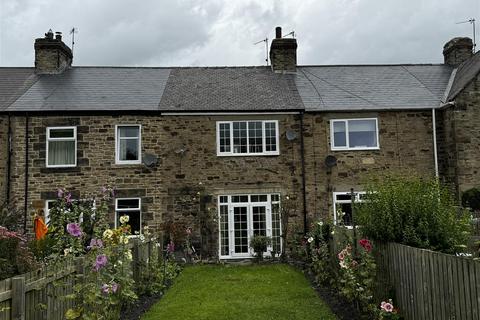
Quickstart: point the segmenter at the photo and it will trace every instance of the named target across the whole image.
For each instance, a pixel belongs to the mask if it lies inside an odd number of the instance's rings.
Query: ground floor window
[[[131,226],[131,234],[133,235],[142,233],[141,200],[140,198],[117,198],[115,201],[115,227],[118,227],[120,224],[120,220],[119,222],[120,217],[125,215],[129,217],[129,220],[127,224]]]
[[[344,225],[348,227],[352,227],[352,196],[351,192],[333,192],[333,197],[334,224],[337,224],[342,221]],[[354,192],[353,199],[355,203],[359,203],[363,201],[365,196],[365,192]]]
[[[221,195],[218,197],[219,231],[219,251],[221,258],[235,258],[250,257],[252,253],[249,246],[251,237],[255,235],[262,235],[272,237],[272,243],[267,250],[267,254],[273,251],[280,253],[281,247],[280,194],[250,194],[248,195]]]

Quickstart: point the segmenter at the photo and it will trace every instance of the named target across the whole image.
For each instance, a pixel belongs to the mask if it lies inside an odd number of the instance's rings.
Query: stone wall
[[[203,212],[212,214],[212,218],[216,218],[216,203],[218,194],[271,192],[277,192],[301,199],[299,140],[290,143],[284,138],[286,129],[298,131],[298,121],[291,115],[232,117],[189,116],[185,117],[135,116],[72,116],[67,117],[57,116],[31,116],[30,121],[28,213],[33,214],[32,201],[53,199],[57,188],[63,187],[76,192],[81,198],[96,193],[105,185],[115,186],[118,190],[117,197],[141,197],[143,220],[152,227],[160,230],[163,222],[174,222],[178,225],[193,227],[198,237],[200,228],[197,216]],[[280,128],[280,156],[271,156],[216,157],[216,120],[278,119]],[[142,154],[149,153],[159,157],[157,167],[149,168],[143,165],[115,165],[115,128],[116,124],[142,124]],[[77,168],[46,168],[46,127],[51,126],[66,126],[77,125]],[[15,130],[14,167],[12,178],[12,191],[18,206],[23,207],[24,195],[25,151],[24,147],[25,119],[17,116],[12,122]],[[209,233],[209,238],[202,237],[204,250],[216,255],[217,241],[216,222]],[[178,151],[184,149],[184,154]]]
[[[392,173],[411,172],[431,177],[435,174],[433,151],[433,144],[431,111],[401,111],[397,112],[332,113],[314,114],[308,114],[305,118],[305,140],[308,211],[311,216],[333,217],[333,192],[348,192],[352,188],[357,191],[365,191],[365,184],[372,178],[378,178]],[[379,136],[379,150],[349,151],[332,151],[330,147],[330,119],[349,119],[358,118],[378,118]],[[326,155],[334,155],[337,159],[337,165],[329,171],[325,164]]]
[[[445,175],[447,181],[455,185],[459,196],[464,191],[471,188],[480,186],[480,150],[478,146],[480,145],[480,131],[478,127],[480,116],[480,78],[476,77],[455,99],[455,106],[446,108],[442,113],[445,132],[442,143],[446,145],[442,161],[443,174]]]

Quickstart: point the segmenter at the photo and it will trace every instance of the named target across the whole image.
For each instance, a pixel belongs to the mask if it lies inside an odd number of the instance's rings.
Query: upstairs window
[[[141,129],[140,125],[117,125],[116,128],[116,164],[141,164]]]
[[[47,127],[46,160],[46,167],[76,167],[76,127]]]
[[[239,121],[217,122],[217,155],[223,156],[260,155],[279,155],[278,121],[274,120],[270,121],[259,121]]]
[[[377,149],[379,148],[378,139],[378,122],[376,118],[370,118],[368,119],[341,119],[331,120],[331,146],[332,150],[360,150]]]

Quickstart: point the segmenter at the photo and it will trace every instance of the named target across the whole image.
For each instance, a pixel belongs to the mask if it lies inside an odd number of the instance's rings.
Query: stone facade
[[[366,180],[373,178],[378,178],[388,174],[410,171],[427,176],[433,176],[435,172],[433,150],[433,136],[431,111],[384,111],[382,112],[345,113],[327,113],[307,114],[305,118],[305,145],[308,210],[309,215],[328,217],[333,217],[333,192],[348,192],[352,188],[357,191],[364,191]],[[379,131],[379,150],[332,151],[330,137],[330,119],[351,119],[353,118],[377,118]],[[337,165],[329,170],[325,164],[326,155],[334,155],[337,159]]]
[[[73,55],[71,49],[63,43],[61,35],[57,35],[55,39],[51,31],[45,34],[45,38],[40,38],[36,39],[34,47],[35,49],[35,63],[36,73],[41,74],[57,74],[61,73],[72,64]]]
[[[142,201],[142,212],[144,223],[158,230],[171,221],[181,225],[193,227],[204,251],[213,256],[217,254],[217,224],[213,223],[209,232],[200,237],[201,228],[198,216],[203,213],[210,213],[214,222],[217,214],[217,195],[228,194],[273,192],[291,196],[297,204],[290,222],[303,231],[302,172],[301,162],[300,115],[163,116],[146,115],[55,116],[29,116],[29,156],[28,213],[33,213],[32,201],[54,199],[56,188],[63,187],[73,191],[76,197],[81,198],[97,193],[103,185],[115,186],[118,191],[117,197],[140,197]],[[431,114],[425,111],[407,111],[401,112],[340,113],[304,114],[304,131],[307,209],[309,222],[316,218],[332,216],[332,191],[362,190],[362,182],[370,176],[381,176],[388,173],[408,169],[427,175],[434,174]],[[216,121],[251,120],[279,120],[280,156],[216,156]],[[330,119],[355,118],[360,117],[378,117],[381,149],[364,151],[330,151]],[[46,130],[47,126],[77,126],[77,166],[73,168],[47,168],[45,164],[46,150]],[[140,124],[142,129],[142,153],[156,155],[160,161],[152,169],[143,165],[115,165],[115,126],[119,124]],[[12,197],[19,207],[23,207],[25,188],[25,116],[12,117],[14,151],[12,159]],[[338,160],[337,166],[328,171],[323,160],[330,154],[335,155]],[[295,133],[297,138],[290,140],[286,139],[287,130]]]
[[[456,67],[460,65],[463,62],[469,59],[473,54],[473,41],[469,38],[457,37],[447,42],[444,46],[443,52],[444,58],[444,63],[451,66]]]
[[[295,72],[297,64],[297,43],[296,39],[292,38],[282,38],[282,32],[280,27],[276,27],[276,38],[272,40],[270,51],[270,59],[272,70],[275,72]]]
[[[441,111],[440,125],[444,131],[439,142],[439,146],[443,146],[440,153],[441,175],[447,182],[452,184],[460,197],[462,192],[469,189],[480,185],[480,160],[478,148],[480,144],[480,131],[478,127],[480,116],[480,78],[478,75],[455,99],[455,105],[447,107]]]

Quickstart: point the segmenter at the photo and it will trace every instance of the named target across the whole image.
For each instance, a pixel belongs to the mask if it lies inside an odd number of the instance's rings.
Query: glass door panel
[[[234,254],[249,253],[248,236],[248,206],[235,206],[233,209],[234,231]]]
[[[266,206],[253,206],[252,209],[253,231],[253,235],[256,235],[267,236],[267,227],[266,210]]]

